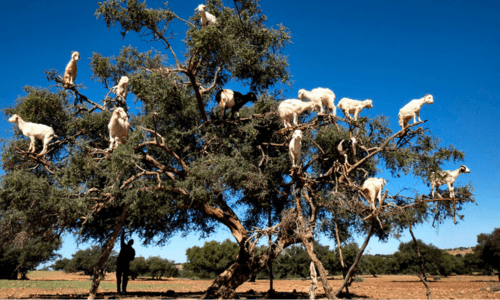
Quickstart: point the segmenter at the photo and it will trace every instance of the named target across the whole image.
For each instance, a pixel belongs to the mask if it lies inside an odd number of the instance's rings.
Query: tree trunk
[[[252,257],[250,250],[242,245],[240,245],[240,252],[236,262],[232,264],[229,268],[219,275],[201,298],[202,299],[232,299],[236,298],[236,294],[235,290],[252,276],[255,275],[264,268],[268,266],[270,260],[276,259],[281,252],[281,249],[286,247],[294,243],[293,238],[287,238],[275,242],[269,249],[269,250],[255,257]],[[279,242],[280,248],[275,244]]]
[[[311,260],[310,269],[311,284],[310,289],[310,300],[314,300],[318,286],[317,281],[317,276],[316,271],[314,265],[314,264]]]
[[[244,263],[238,261],[233,264],[225,271],[218,276],[204,294],[201,299],[233,299],[237,298],[235,290],[238,287],[263,268],[268,264],[263,264],[262,268],[256,269],[253,268],[250,262]]]
[[[365,249],[366,248],[371,237],[374,232],[375,225],[373,220],[368,234],[360,250],[357,255],[353,264],[350,268],[348,272],[344,281],[340,287],[335,293],[334,298],[337,298],[347,284],[350,278],[353,276],[361,257]]]
[[[302,241],[305,248],[310,258],[315,265],[317,269],[320,274],[321,281],[325,292],[328,299],[332,299],[336,297],[334,295],[332,286],[330,284],[327,279],[327,274],[321,262],[314,253],[313,248],[314,243],[307,240],[307,238],[303,238]]]
[[[103,270],[104,264],[108,261],[110,253],[111,253],[116,241],[119,232],[124,225],[129,205],[125,205],[121,214],[119,222],[116,225],[110,238],[106,243],[104,250],[98,262],[94,267],[93,281],[89,293],[88,300],[94,300],[101,280],[101,275],[103,275]]]
[[[427,279],[425,273],[424,261],[421,255],[417,241],[412,231],[412,227],[410,223],[409,228],[409,230],[411,235],[414,242],[416,252],[420,262],[420,276],[417,277],[419,277],[426,288],[426,294],[428,298],[428,299],[432,299],[431,296],[431,291],[429,286],[427,282]]]
[[[339,236],[337,222],[335,221],[334,220],[336,238],[338,246],[340,260],[342,271],[343,278],[345,281],[346,275],[346,270],[344,262],[343,257],[341,246],[341,244]],[[345,287],[347,295],[349,295],[349,290],[347,284]]]

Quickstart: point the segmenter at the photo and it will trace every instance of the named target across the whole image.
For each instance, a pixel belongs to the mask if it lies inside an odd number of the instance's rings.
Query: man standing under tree
[[[123,273],[123,278],[122,293],[126,293],[126,289],[128,281],[130,263],[135,257],[135,251],[132,246],[134,242],[131,238],[127,245],[124,240],[125,233],[126,232],[122,231],[121,240],[121,249],[117,259],[117,267],[116,271],[117,283],[117,292],[120,293],[120,286],[122,279],[122,275]]]

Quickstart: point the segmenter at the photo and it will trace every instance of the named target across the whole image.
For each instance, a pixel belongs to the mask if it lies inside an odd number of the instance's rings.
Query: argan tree
[[[236,288],[268,265],[291,245],[301,242],[319,273],[328,298],[337,297],[354,272],[361,256],[372,234],[383,240],[391,233],[425,221],[432,215],[438,223],[460,211],[464,203],[472,200],[469,187],[457,187],[456,199],[431,199],[425,195],[405,196],[385,193],[383,203],[375,212],[369,209],[359,188],[367,177],[375,176],[381,166],[396,175],[413,175],[425,181],[447,160],[461,160],[465,154],[451,146],[442,148],[421,121],[396,133],[392,132],[386,117],[360,118],[356,121],[311,113],[301,115],[298,126],[284,129],[276,113],[282,93],[290,77],[284,48],[290,40],[290,34],[285,27],[269,28],[257,0],[235,0],[224,5],[221,0],[207,0],[207,10],[217,17],[217,24],[201,27],[198,13],[183,19],[168,8],[152,9],[135,0],[110,0],[99,4],[96,14],[110,26],[120,26],[123,36],[135,32],[156,46],[156,51],[140,52],[132,47],[124,47],[117,56],[106,57],[94,52],[91,63],[92,78],[111,91],[100,99],[88,99],[80,85],[64,87],[58,70],[48,70],[47,77],[57,85],[47,89],[27,87],[25,95],[3,111],[8,116],[18,112],[27,121],[52,126],[58,138],[51,143],[49,152],[42,157],[26,152],[28,141],[17,128],[15,137],[5,144],[2,158],[5,175],[2,180],[1,211],[10,217],[0,220],[13,238],[18,234],[50,238],[65,232],[77,233],[82,241],[93,241],[102,245],[102,256],[94,268],[95,275],[101,273],[122,228],[135,233],[146,243],[163,244],[177,233],[197,232],[204,238],[222,226],[229,229],[238,245],[237,260],[218,276],[204,294],[204,298],[234,298]],[[326,279],[326,272],[314,249],[314,237],[319,234],[346,239],[355,233],[366,235],[366,239],[347,274],[344,285],[335,294]],[[114,109],[123,105],[123,99],[112,98],[111,88],[125,75],[130,78],[128,102],[135,101],[141,110],[128,110],[132,130],[127,141],[113,150],[108,150],[109,138],[107,125]],[[238,83],[257,95],[257,100],[242,107],[238,116],[222,117],[214,98],[217,91],[224,88],[228,82]],[[288,155],[288,145],[294,129],[303,130],[302,165],[292,170]],[[185,31],[176,36],[169,31],[173,21],[185,26]],[[268,249],[257,254],[256,243],[259,238],[267,238]],[[89,298],[94,298],[99,284],[100,276],[94,276]],[[171,41],[178,37],[182,38],[183,48],[178,50]],[[347,144],[353,137],[357,143]]]

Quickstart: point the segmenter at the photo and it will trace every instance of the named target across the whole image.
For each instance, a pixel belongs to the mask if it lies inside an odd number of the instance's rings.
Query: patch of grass
[[[63,288],[82,289],[89,289],[91,285],[91,281],[69,281],[51,280],[47,281],[37,280],[0,280],[0,288],[14,288],[37,289],[44,289],[51,290]],[[100,288],[105,289],[116,289],[116,284],[111,282],[100,282]]]
[[[185,284],[176,283],[172,283],[152,284],[137,284],[139,283],[134,284],[133,282],[129,281],[128,288],[137,291],[157,289],[165,290],[163,289],[170,290],[179,290],[188,288],[188,290],[190,286]]]
[[[50,278],[52,273],[55,271],[29,271],[27,275],[28,278]]]
[[[435,280],[439,280],[442,278],[440,276],[436,276],[432,278]]]
[[[45,281],[41,280],[0,280],[0,289],[5,288],[41,289],[52,290],[68,288],[75,289],[90,289],[92,281],[91,280],[79,281],[49,280]],[[179,290],[189,288],[189,286],[185,284],[175,283],[149,284],[143,284],[139,282],[129,281],[128,287],[132,290],[139,291],[144,291],[158,289],[164,289]],[[102,280],[99,286],[101,290],[116,290],[116,282],[104,282]]]
[[[363,282],[364,280],[365,279],[361,277],[357,277],[352,281],[357,282]]]

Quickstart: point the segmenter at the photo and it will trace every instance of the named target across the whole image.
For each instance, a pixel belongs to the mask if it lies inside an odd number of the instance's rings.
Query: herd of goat
[[[293,127],[292,123],[298,126],[298,116],[307,110],[317,111],[319,115],[327,115],[336,116],[335,95],[329,88],[317,88],[310,91],[299,90],[298,99],[290,99],[281,102],[278,108],[278,115],[285,128]],[[12,123],[16,123],[24,135],[30,138],[30,144],[28,152],[35,153],[35,138],[43,141],[43,149],[38,156],[43,156],[47,153],[49,142],[54,138],[58,138],[53,129],[47,125],[25,122],[17,113],[7,120]],[[116,107],[113,112],[108,126],[110,138],[110,144],[108,151],[115,149],[118,145],[127,142],[130,126],[126,111],[121,107]],[[222,118],[224,116],[226,109],[231,109],[231,116],[239,116],[238,112],[247,102],[254,102],[258,99],[255,94],[251,92],[245,95],[229,89],[222,89],[216,95],[216,100],[220,106]],[[428,94],[422,98],[413,100],[400,109],[398,116],[399,124],[403,130],[408,126],[410,120],[414,118],[414,123],[421,122],[419,113],[422,105],[433,103],[433,96]],[[462,165],[457,170],[441,171],[431,176],[432,197],[434,197],[435,189],[442,185],[447,185],[451,198],[455,198],[453,184],[460,174],[471,172],[466,166]],[[376,210],[375,203],[377,199],[380,204],[383,187],[387,184],[384,178],[367,178],[361,188],[371,210]],[[372,99],[362,101],[346,98],[342,98],[337,105],[348,119],[356,121],[361,111],[365,108],[369,109],[373,107]],[[300,166],[302,130],[295,130],[289,143],[289,153],[293,169]],[[79,52],[71,52],[71,59],[66,68],[62,80],[64,89],[73,87],[77,74],[77,62],[80,58]],[[111,88],[111,92],[116,93],[116,99],[125,107],[128,88],[129,78],[123,75],[117,85]],[[196,9],[200,14],[202,27],[216,24],[217,20],[215,16],[206,11],[207,7],[201,3]],[[356,143],[354,137],[351,142]]]

